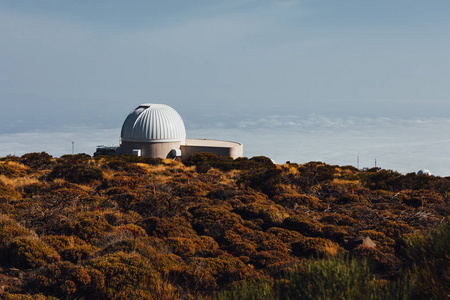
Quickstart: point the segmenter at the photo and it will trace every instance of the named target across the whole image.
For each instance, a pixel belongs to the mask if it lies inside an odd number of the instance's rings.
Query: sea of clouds
[[[273,115],[259,118],[250,118],[238,120],[224,116],[209,116],[211,120],[218,120],[205,125],[200,124],[193,120],[186,120],[187,136],[191,138],[206,138],[239,141],[244,144],[244,155],[248,157],[260,155],[268,156],[278,163],[283,163],[287,161],[302,163],[312,161],[321,161],[330,164],[357,166],[357,156],[359,155],[359,168],[375,166],[375,159],[378,167],[395,170],[404,174],[428,168],[435,175],[450,176],[450,157],[448,153],[450,146],[450,118],[403,119],[350,117],[344,118],[335,118],[312,114],[306,117]],[[13,155],[22,155],[26,153],[44,151],[54,156],[59,156],[72,153],[72,141],[75,153],[86,153],[92,155],[98,145],[118,145],[120,135],[120,128],[98,128],[94,126],[81,127],[62,127],[57,129],[0,134],[0,156]]]

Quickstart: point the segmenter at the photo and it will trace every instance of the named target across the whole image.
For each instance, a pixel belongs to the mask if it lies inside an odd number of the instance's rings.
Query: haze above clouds
[[[266,139],[268,130],[287,143],[293,135],[305,142],[294,147],[320,147],[303,128],[330,131],[329,137],[346,134],[360,139],[349,139],[349,149],[379,149],[380,138],[398,133],[392,142],[402,141],[404,124],[418,129],[407,133],[417,140],[432,143],[443,157],[446,153],[445,134],[436,132],[446,129],[450,97],[450,2],[444,0],[420,1],[416,0],[376,1],[347,0],[263,1],[118,1],[0,0],[0,135],[4,155],[11,153],[15,143],[24,143],[19,134],[63,131],[75,132],[74,128],[92,128],[79,134],[95,137],[99,131],[120,127],[128,112],[141,103],[164,103],[173,107],[182,115],[189,133],[200,133],[206,128],[216,135],[223,135],[236,140],[247,139],[244,132],[254,132],[255,138]],[[367,123],[376,129],[377,140],[364,139]],[[328,158],[343,149],[331,147]],[[381,143],[384,153],[388,153],[389,145]],[[269,155],[278,156],[273,147]],[[248,142],[245,149],[255,149]],[[430,156],[426,151],[417,155]],[[449,163],[438,168],[450,168]]]

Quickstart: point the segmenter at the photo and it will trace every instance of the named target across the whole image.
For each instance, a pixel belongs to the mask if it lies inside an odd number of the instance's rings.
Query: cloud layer
[[[330,119],[316,115],[303,122],[296,120],[283,121],[282,117],[263,119],[245,122],[246,126],[212,126],[201,128],[187,127],[187,136],[193,138],[204,138],[240,141],[244,143],[244,155],[250,157],[258,155],[265,155],[280,163],[287,161],[302,163],[310,161],[321,161],[331,164],[356,166],[358,152],[360,157],[360,167],[373,167],[376,159],[379,167],[396,170],[403,173],[414,172],[425,168],[440,176],[450,176],[450,158],[447,154],[450,144],[450,139],[446,134],[450,129],[450,119],[426,119],[404,120],[356,118],[342,119]],[[55,156],[71,153],[72,141],[75,141],[75,152],[93,154],[97,145],[106,145],[117,144],[119,140],[120,128],[106,129],[90,127],[81,127],[77,128],[68,128],[58,131],[41,131],[11,134],[1,134],[0,156],[11,154],[22,155],[26,153],[45,151]]]

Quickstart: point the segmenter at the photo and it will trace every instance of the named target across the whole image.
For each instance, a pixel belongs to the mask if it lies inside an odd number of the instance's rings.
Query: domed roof
[[[418,175],[427,175],[431,176],[432,174],[430,170],[426,169],[422,169],[418,171],[417,174]]]
[[[172,142],[179,141],[184,142],[186,135],[185,127],[182,119],[178,113],[174,109],[169,106],[161,104],[141,104],[128,115],[122,127],[121,134],[122,141],[135,142]]]

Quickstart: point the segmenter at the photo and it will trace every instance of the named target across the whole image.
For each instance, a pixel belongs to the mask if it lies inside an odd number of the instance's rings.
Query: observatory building
[[[120,147],[114,147],[98,146],[95,155],[110,154],[132,154],[145,157],[166,158],[173,158],[180,157],[184,159],[195,153],[204,152],[208,152],[224,156],[229,156],[234,159],[243,155],[243,145],[238,142],[225,141],[205,139],[186,139],[186,131],[183,120],[175,110],[169,106],[161,104],[141,104],[128,115],[123,124],[121,132],[121,143]]]

